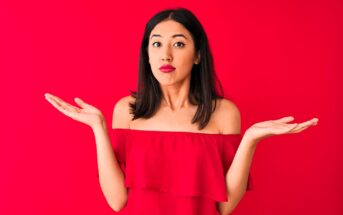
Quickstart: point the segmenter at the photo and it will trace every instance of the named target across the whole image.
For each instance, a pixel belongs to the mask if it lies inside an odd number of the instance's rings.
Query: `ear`
[[[195,64],[199,64],[200,62],[200,57],[201,59],[200,52],[198,51],[197,57],[195,61]]]

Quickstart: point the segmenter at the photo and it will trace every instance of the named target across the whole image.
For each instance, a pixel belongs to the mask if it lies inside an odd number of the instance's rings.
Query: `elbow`
[[[233,212],[235,208],[236,207],[232,207],[228,206],[230,207],[224,208],[221,210],[219,212],[220,215],[231,215]]]
[[[114,206],[110,205],[110,207],[111,207],[113,211],[118,212],[123,211],[121,210],[125,207],[121,205],[117,206],[113,205]]]
[[[127,203],[127,199],[122,199],[124,200],[114,202],[112,203],[108,202],[108,203],[112,210],[116,211],[114,212],[119,212],[123,210],[125,207]]]
[[[121,195],[111,196],[111,198],[106,198],[108,204],[115,212],[119,212],[124,209],[127,203],[128,197],[127,192],[123,193]]]
[[[226,211],[221,214],[223,215],[231,215],[233,211],[231,210],[227,211]]]
[[[218,202],[217,207],[217,211],[218,211],[220,215],[230,215],[233,209],[230,201],[229,203],[228,201],[226,202]]]
[[[225,208],[221,210],[220,209],[219,214],[222,215],[230,215],[232,211],[232,210]]]
[[[228,201],[224,202],[219,202],[218,205],[218,211],[220,215],[229,215],[233,212],[240,201],[242,197],[244,194],[244,192],[240,193],[241,192],[236,193],[232,192],[233,193],[229,196],[228,197]]]
[[[118,212],[122,210],[126,206],[128,198],[128,191],[125,186],[118,186],[120,187],[112,186],[109,190],[108,187],[110,186],[104,186],[107,185],[100,180],[100,186],[102,190],[107,203],[110,207],[112,209],[116,212]]]

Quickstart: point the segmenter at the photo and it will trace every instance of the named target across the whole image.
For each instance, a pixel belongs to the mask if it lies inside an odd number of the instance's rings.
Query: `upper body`
[[[196,125],[190,123],[191,119],[194,114],[196,107],[193,106],[175,111],[170,110],[168,107],[161,107],[154,116],[148,119],[142,119],[140,118],[132,121],[133,116],[130,112],[129,103],[135,102],[133,96],[125,96],[118,101],[114,107],[112,125],[113,129],[119,128],[139,130],[166,131],[178,131],[193,132],[217,134],[240,134],[241,130],[241,122],[239,109],[237,107],[233,102],[227,99],[218,99],[215,111],[212,114],[209,122],[206,127],[199,131]],[[217,202],[216,207],[219,214],[227,214],[228,208],[232,207],[229,202]],[[208,203],[203,202],[203,207],[208,207]],[[173,197],[167,200],[173,201]],[[221,177],[219,173],[217,177]],[[132,201],[131,204],[135,204]],[[196,183],[195,179],[194,183]]]

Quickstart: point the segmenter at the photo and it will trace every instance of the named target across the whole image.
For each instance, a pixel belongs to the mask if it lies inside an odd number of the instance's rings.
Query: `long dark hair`
[[[192,12],[184,8],[177,8],[164,10],[154,15],[146,25],[140,50],[138,86],[137,92],[131,90],[131,95],[135,98],[135,102],[130,104],[131,112],[133,115],[132,121],[139,118],[150,118],[155,114],[161,102],[162,94],[159,83],[154,76],[151,70],[147,49],[149,42],[149,35],[155,26],[162,21],[170,19],[183,25],[191,34],[195,44],[195,51],[200,54],[200,60],[199,64],[194,65],[191,72],[190,90],[189,99],[191,104],[199,106],[191,122],[194,123],[198,123],[198,129],[201,130],[208,124],[210,118],[216,107],[216,99],[224,97],[222,86],[216,75],[214,68],[213,59],[206,34],[202,26],[199,21]],[[218,93],[218,86],[221,94]]]

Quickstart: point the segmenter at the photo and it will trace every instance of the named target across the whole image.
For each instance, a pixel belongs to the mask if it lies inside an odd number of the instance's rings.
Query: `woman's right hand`
[[[93,106],[84,102],[84,101],[79,98],[75,98],[75,101],[81,108],[72,105],[64,101],[58,97],[48,93],[45,93],[45,97],[49,103],[50,103],[57,109],[65,115],[75,120],[83,123],[91,127],[92,129],[100,125],[100,126],[105,125],[106,127],[105,119],[101,111]]]

